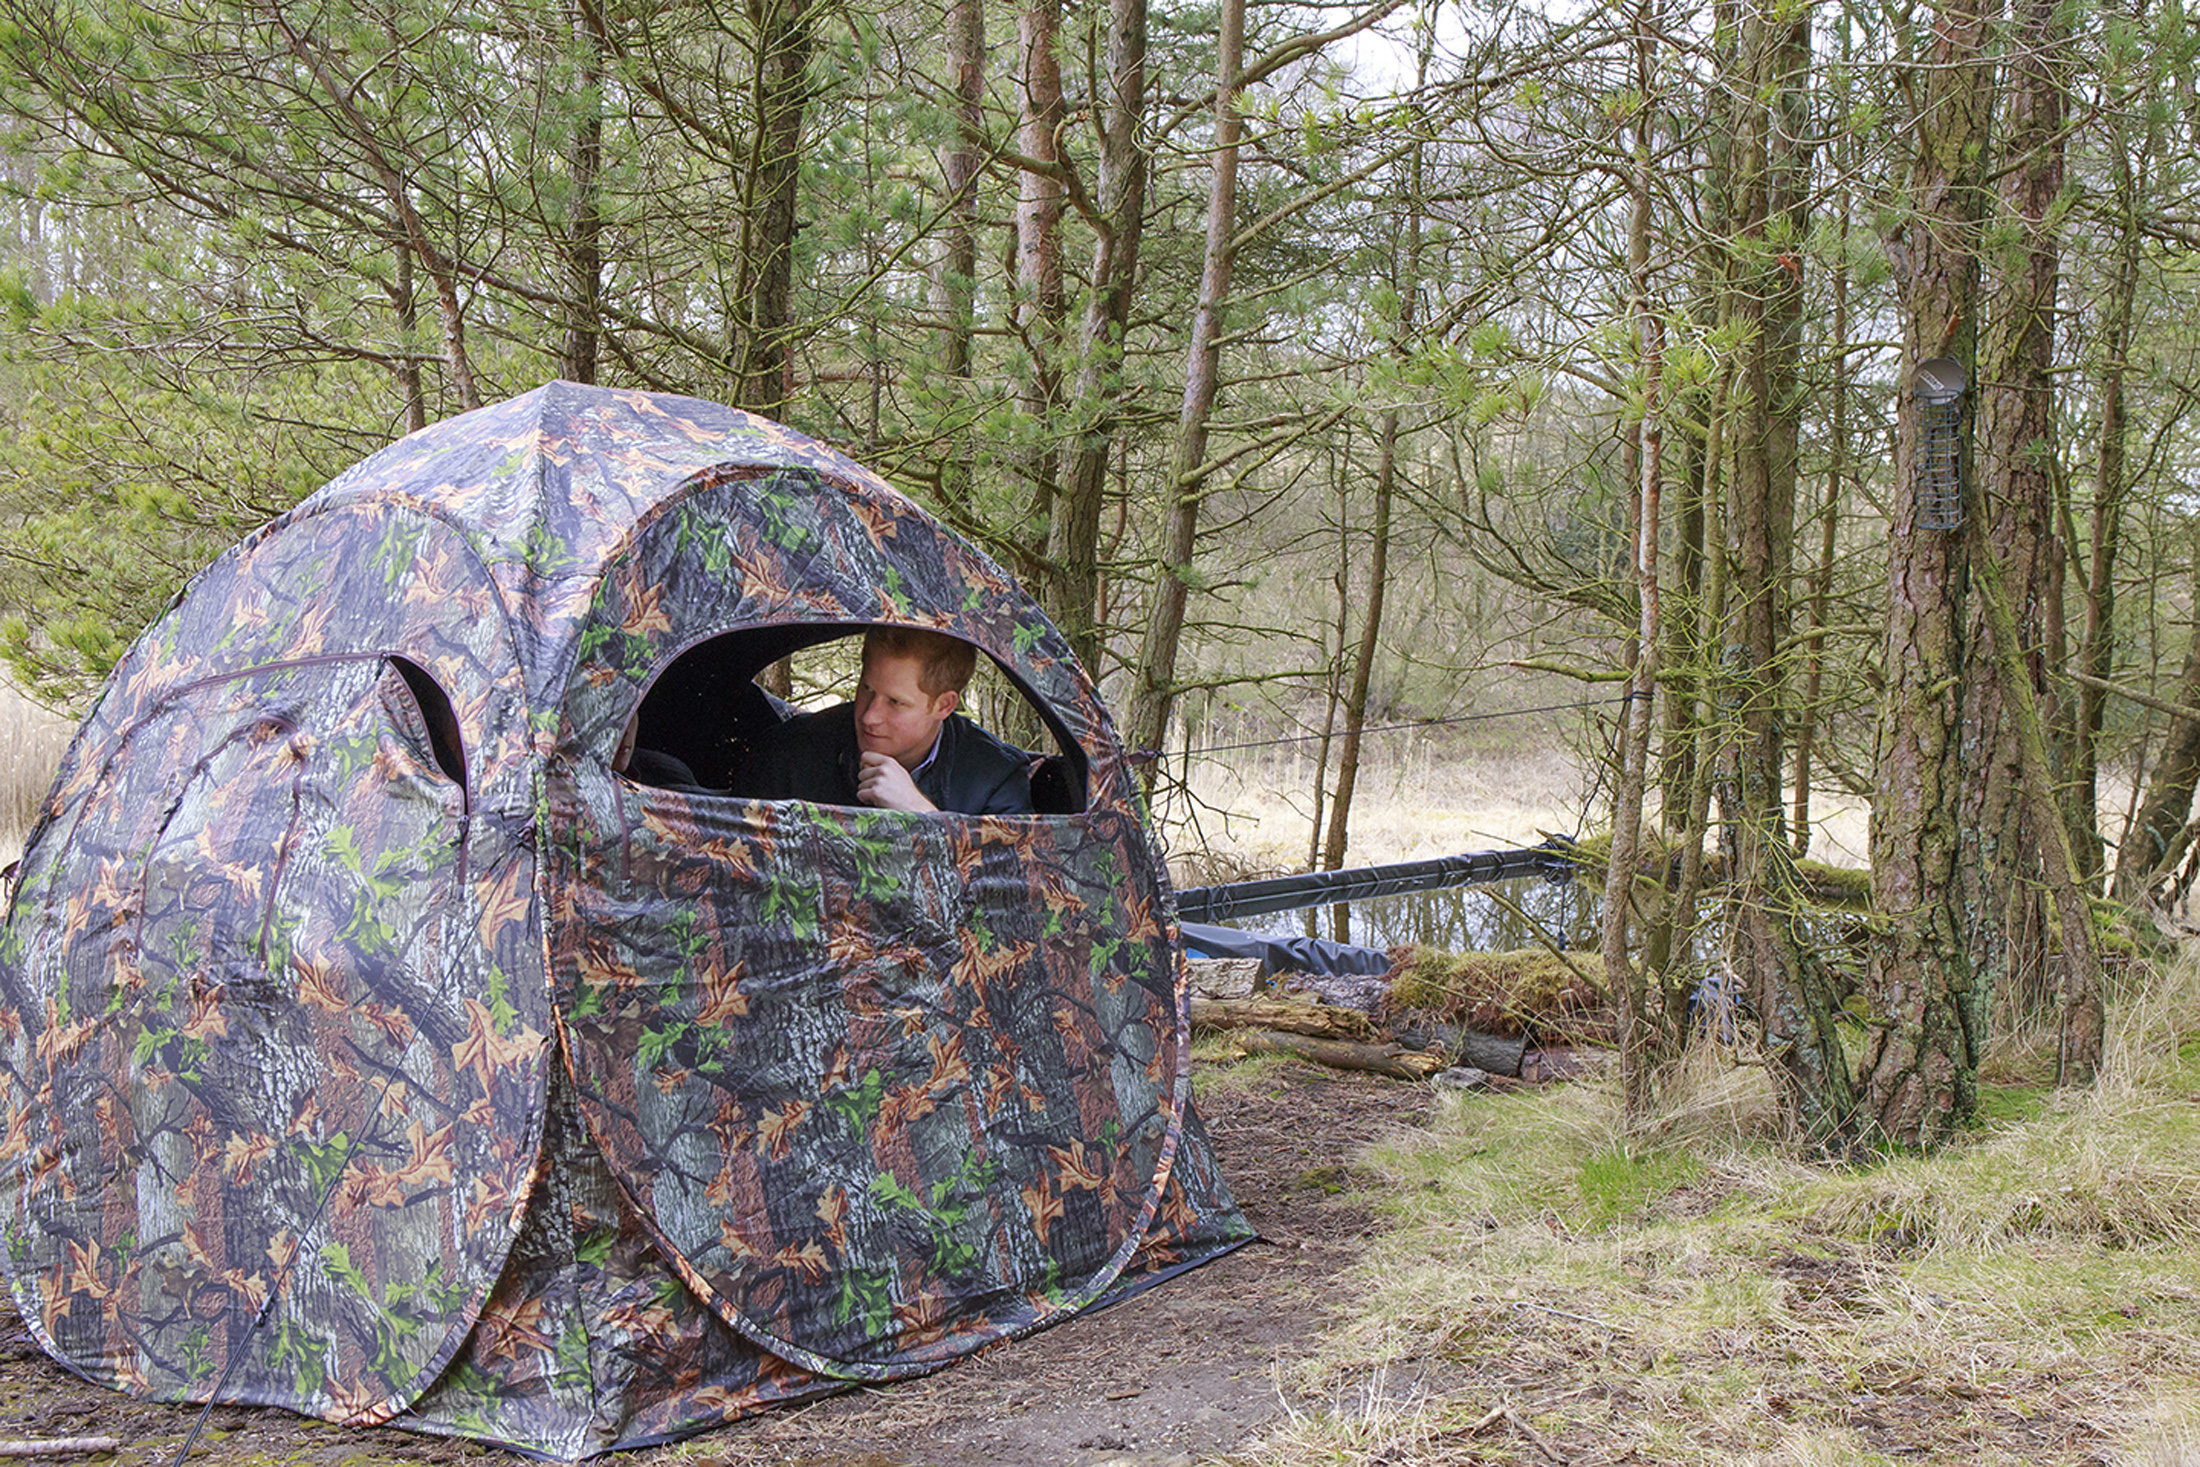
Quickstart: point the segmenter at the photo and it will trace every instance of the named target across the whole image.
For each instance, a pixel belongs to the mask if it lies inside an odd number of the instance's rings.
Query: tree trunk
[[[1060,0],[1027,0],[1018,17],[1019,97],[1018,151],[1031,163],[1020,172],[1015,220],[1016,291],[1009,319],[1027,364],[1018,382],[1018,400],[1027,423],[1028,443],[1016,456],[1030,510],[1022,533],[1013,535],[1024,572],[1048,610],[1061,620],[1060,587],[1046,565],[1050,527],[1057,510],[1061,459],[1057,438],[1063,406],[1060,356],[1067,312],[1062,266],[1061,224],[1064,200],[1059,144],[1065,116],[1060,63]]]
[[[1147,0],[1110,0],[1106,13],[1108,74],[1101,90],[1101,146],[1096,189],[1096,235],[1079,346],[1079,369],[1069,408],[1072,432],[1063,467],[1059,501],[1049,523],[1043,599],[1084,665],[1099,667],[1103,629],[1097,616],[1100,582],[1097,552],[1110,452],[1126,387],[1121,369],[1143,230],[1149,157],[1143,126],[1147,95]],[[1160,747],[1160,732],[1149,742],[1134,740],[1134,747]]]
[[[1871,830],[1875,924],[1869,953],[1870,1031],[1863,1060],[1864,1113],[1859,1127],[1899,1144],[1920,1145],[1945,1137],[1975,1111],[1975,1069],[1981,1046],[1960,906],[1959,858],[1962,780],[1964,536],[1920,524],[1918,482],[1923,452],[1918,395],[1908,384],[1919,363],[1939,357],[1972,358],[1977,243],[1985,210],[1980,158],[1986,135],[1991,71],[1983,50],[1987,21],[1981,0],[1946,0],[1936,11],[1921,70],[1908,208],[1886,243],[1903,307],[1906,343],[1898,415],[1889,551],[1886,675]]]
[[[2143,796],[2118,851],[2113,890],[2115,900],[2135,904],[2149,899],[2151,888],[2168,874],[2184,854],[2195,790],[2200,786],[2200,717],[2173,716]],[[2186,709],[2200,709],[2200,622],[2195,622],[2172,700]],[[2200,544],[2194,551],[2195,602],[2200,605]]]
[[[2003,127],[2008,164],[1999,184],[2001,232],[2008,238],[1994,250],[1984,292],[1986,324],[1979,353],[1979,485],[1988,513],[1975,527],[1974,555],[1991,556],[2003,575],[2018,645],[2010,650],[2025,670],[2034,701],[2047,699],[2043,647],[2061,552],[2054,531],[2054,314],[2059,272],[2058,226],[2049,218],[2062,184],[2062,88],[2051,58],[2057,45],[2054,0],[2011,0],[2013,52]],[[1983,1034],[1995,994],[2049,993],[2041,848],[2045,837],[2028,816],[2019,735],[2000,680],[1987,677],[1965,688],[1963,747],[1966,751],[1962,819],[1965,932],[1975,1029]],[[1987,646],[1984,603],[1974,595],[1967,631],[1968,645]],[[2078,804],[2093,821],[2089,793]]]
[[[1808,855],[1812,839],[1811,803],[1816,739],[1824,721],[1820,711],[1825,665],[1825,633],[1835,567],[1845,478],[1850,472],[1848,401],[1849,376],[1850,190],[1837,189],[1836,251],[1832,271],[1832,319],[1828,356],[1832,376],[1827,411],[1828,458],[1817,556],[1807,600],[1810,632],[1806,640],[1803,688],[1798,710],[1793,792],[1792,849],[1799,859]],[[1833,129],[1836,176],[1846,180],[1847,113],[1845,88],[1839,104],[1844,122]],[[1849,27],[1845,19],[1841,26],[1843,64],[1848,64]]]
[[[1661,640],[1658,570],[1662,452],[1663,323],[1653,306],[1649,248],[1653,170],[1658,20],[1655,0],[1643,0],[1637,10],[1635,32],[1637,115],[1634,123],[1636,156],[1629,229],[1629,259],[1642,393],[1641,417],[1629,430],[1636,470],[1630,515],[1634,528],[1632,575],[1638,619],[1631,645],[1633,661],[1620,722],[1612,840],[1604,890],[1601,943],[1606,975],[1618,1008],[1622,1110],[1632,1120],[1648,1116],[1653,1098],[1653,1067],[1664,1049],[1661,1013],[1654,1011],[1642,968],[1632,961],[1629,947],[1657,681],[1657,654]]]
[[[567,380],[588,384],[595,383],[598,357],[602,279],[602,226],[598,180],[602,164],[603,120],[600,98],[605,50],[601,14],[594,0],[578,0],[572,19],[573,40],[582,57],[581,86],[583,103],[587,108],[576,129],[569,162],[574,197],[564,253],[566,281],[560,372]]]
[[[747,166],[737,293],[732,315],[741,324],[734,357],[735,405],[775,420],[785,417],[790,385],[793,259],[798,217],[800,147],[811,91],[808,73],[813,40],[810,0],[749,0],[749,15],[756,37],[756,64],[753,76],[755,125]]]
[[[1175,691],[1176,668],[1190,575],[1196,551],[1199,504],[1205,492],[1209,424],[1220,386],[1222,319],[1233,274],[1237,162],[1241,124],[1237,111],[1243,40],[1243,0],[1222,0],[1219,13],[1215,130],[1202,276],[1193,316],[1176,445],[1167,490],[1170,497],[1163,549],[1148,626],[1138,659],[1127,724],[1134,747],[1157,747],[1164,736]]]
[[[1311,791],[1312,804],[1307,869],[1318,869],[1324,836],[1328,770],[1341,698],[1345,646],[1350,634],[1349,580],[1351,553],[1349,516],[1346,512],[1351,465],[1349,433],[1337,458],[1333,485],[1338,511],[1337,541],[1338,563],[1332,581],[1336,597],[1335,648],[1327,664],[1323,681],[1323,717],[1318,742]],[[1309,909],[1308,935],[1315,935],[1313,909]]]
[[[1387,587],[1400,416],[1396,406],[1385,407],[1378,429],[1378,456],[1364,614],[1342,707],[1343,723],[1337,754],[1338,774],[1329,805],[1328,827],[1322,855],[1323,869],[1341,869],[1349,848],[1349,822],[1358,777],[1373,670],[1379,649]],[[1421,214],[1423,150],[1418,133],[1406,157],[1408,186],[1399,252],[1392,257],[1392,286],[1399,304],[1389,345],[1393,357],[1402,362],[1409,356],[1416,327],[1421,276]],[[1431,57],[1426,31],[1417,60],[1417,78],[1425,78]],[[1345,908],[1338,908],[1339,942]]]
[[[295,59],[314,78],[335,117],[361,151],[381,187],[398,247],[407,251],[428,271],[443,329],[445,359],[461,411],[470,411],[482,404],[471,367],[456,263],[442,251],[412,203],[404,158],[393,156],[358,106],[354,88],[332,69],[330,57],[322,45],[278,14],[275,25]]]
[[[1710,389],[1693,513],[1683,515],[1684,538],[1691,527],[1699,542],[1696,554],[1679,558],[1684,567],[1692,560],[1700,570],[1691,609],[1695,625],[1675,632],[1691,652],[1686,721],[1677,727],[1669,718],[1667,740],[1680,746],[1682,756],[1666,762],[1686,766],[1686,780],[1667,779],[1665,797],[1674,802],[1663,817],[1668,847],[1678,853],[1679,869],[1664,903],[1662,918],[1644,946],[1646,970],[1656,975],[1656,994],[1665,1008],[1660,1026],[1666,1037],[1684,1034],[1688,1007],[1697,976],[1694,953],[1711,820],[1712,788],[1723,730],[1706,694],[1711,678],[1708,649],[1720,644],[1726,622],[1728,558],[1723,552],[1725,533],[1723,472],[1727,391],[1722,379]],[[1668,686],[1668,706],[1681,701]]]
[[[1739,106],[1733,166],[1737,263],[1728,303],[1740,335],[1732,505],[1734,619],[1724,687],[1735,709],[1737,747],[1722,803],[1727,814],[1723,836],[1730,865],[1729,940],[1737,972],[1746,975],[1788,1117],[1800,1134],[1827,1140],[1847,1123],[1853,1097],[1835,1024],[1837,999],[1828,973],[1800,938],[1789,915],[1800,905],[1791,851],[1784,837],[1786,665],[1800,405],[1801,262],[1794,244],[1807,237],[1808,142],[1803,108],[1810,44],[1808,12],[1745,9],[1740,46],[1746,89]]]
[[[1208,998],[1195,995],[1190,1000],[1190,1019],[1194,1028],[1207,1030],[1253,1028],[1318,1037],[1374,1042],[1387,1039],[1372,1018],[1356,1009],[1299,999],[1262,997]]]
[[[1385,592],[1396,468],[1397,411],[1389,408],[1381,419],[1369,558],[1362,625],[1351,665],[1350,681],[1342,703],[1343,726],[1338,742],[1336,783],[1331,799],[1322,862],[1323,869],[1341,869],[1349,847],[1349,821],[1361,760],[1361,751],[1374,662],[1378,653]]]
[[[395,263],[394,278],[388,288],[399,330],[399,345],[393,372],[403,402],[407,431],[416,433],[427,426],[428,418],[420,364],[417,356],[418,334],[418,314],[411,252],[401,244],[393,249]]]
[[[2103,981],[2091,910],[2059,813],[2038,705],[2024,663],[2003,567],[1983,548],[1974,557],[1978,588],[1987,611],[1988,643],[2016,729],[2027,805],[2037,829],[2042,830],[2041,853],[2061,947],[2062,969],[2058,1083],[2069,1087],[2090,1084],[2099,1070],[2104,1028]],[[1988,513],[1983,495],[1975,487],[1965,490],[1969,513],[1981,521]]]
[[[946,19],[947,64],[954,83],[956,137],[943,162],[943,184],[947,194],[946,239],[934,292],[940,319],[940,369],[948,390],[949,411],[958,419],[968,400],[973,356],[977,262],[977,192],[983,135],[984,67],[986,52],[982,0],[952,0]],[[941,502],[950,517],[966,527],[974,527],[969,434],[950,431],[940,473]]]
[[[2159,120],[2149,120],[2142,155],[2136,162],[2127,120],[2129,98],[2120,96],[2107,108],[2108,162],[2114,187],[2119,237],[2102,328],[2099,419],[2092,524],[2092,547],[2084,589],[2084,631],[2079,660],[2083,670],[2101,683],[2113,678],[2116,651],[2115,578],[2125,498],[2128,491],[2126,377],[2144,228],[2141,213],[2147,166],[2157,151]],[[2103,857],[2093,791],[2098,763],[2098,747],[2105,716],[2105,691],[2095,683],[2080,683],[2073,726],[2071,828],[2076,855],[2087,876],[2097,876]],[[2121,885],[2124,862],[2119,852],[2118,878]]]
[[[1448,1066],[1444,1056],[1410,1049],[1398,1044],[1359,1043],[1279,1033],[1267,1030],[1239,1030],[1232,1033],[1232,1043],[1247,1054],[1273,1054],[1308,1060],[1328,1067],[1366,1072],[1404,1080],[1425,1080]]]

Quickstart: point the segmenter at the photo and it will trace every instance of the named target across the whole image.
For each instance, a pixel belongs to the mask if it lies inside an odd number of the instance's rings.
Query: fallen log
[[[1232,1042],[1247,1054],[1269,1053],[1303,1059],[1332,1068],[1360,1071],[1409,1080],[1425,1080],[1447,1065],[1440,1055],[1411,1050],[1401,1045],[1363,1043],[1284,1033],[1263,1029],[1241,1029],[1232,1033]]]
[[[1191,1022],[1195,1028],[1216,1030],[1261,1029],[1325,1038],[1338,1038],[1369,1042],[1379,1039],[1380,1032],[1368,1016],[1353,1009],[1286,999],[1256,998],[1209,999],[1194,995],[1191,1000]]]
[[[1449,1056],[1454,1064],[1479,1069],[1498,1076],[1517,1078],[1521,1073],[1527,1042],[1525,1037],[1487,1034],[1440,1022],[1431,1022],[1424,1024],[1395,1024],[1390,1032],[1396,1039],[1412,1048],[1423,1049]]]
[[[29,1457],[52,1455],[75,1455],[119,1452],[120,1440],[110,1436],[39,1439],[0,1440],[0,1458]]]

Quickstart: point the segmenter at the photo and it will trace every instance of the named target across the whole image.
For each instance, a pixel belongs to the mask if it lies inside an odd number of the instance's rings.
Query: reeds
[[[52,783],[58,765],[75,727],[74,723],[30,701],[10,685],[0,681],[0,737],[7,749],[4,767],[0,767],[0,864],[16,859]]]

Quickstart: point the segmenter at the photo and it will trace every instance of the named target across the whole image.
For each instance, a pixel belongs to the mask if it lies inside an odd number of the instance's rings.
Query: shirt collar
[[[936,734],[934,743],[924,759],[908,771],[913,782],[921,776],[936,762],[944,736],[945,725],[943,721],[940,734]]]

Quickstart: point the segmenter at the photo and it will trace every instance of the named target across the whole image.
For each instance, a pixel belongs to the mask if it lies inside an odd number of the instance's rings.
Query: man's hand
[[[860,755],[861,762],[857,784],[858,799],[863,803],[875,807],[914,812],[934,812],[938,808],[919,791],[905,768],[889,755],[877,752],[865,752]]]

